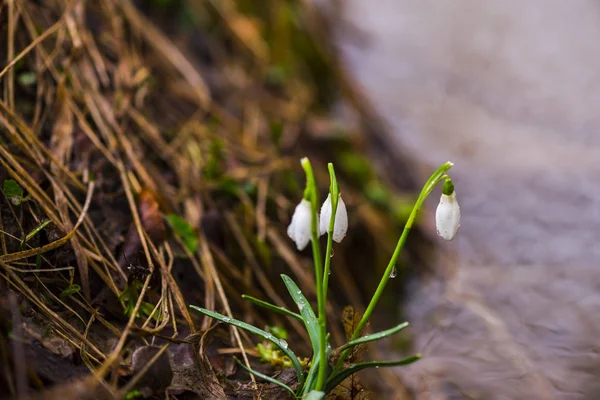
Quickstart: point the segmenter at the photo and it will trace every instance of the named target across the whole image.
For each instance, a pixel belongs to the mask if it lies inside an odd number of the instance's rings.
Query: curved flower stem
[[[322,287],[323,281],[323,268],[321,260],[321,255],[319,239],[318,206],[318,193],[312,167],[308,158],[302,158],[301,164],[306,173],[307,181],[304,198],[311,203],[311,236],[313,256],[315,268],[315,275],[318,309],[318,318],[320,329],[319,341],[320,365],[319,363],[318,377],[325,376],[327,366],[326,357],[326,349],[327,351],[325,300]],[[320,383],[318,378],[315,390],[321,390],[324,384],[324,378]]]
[[[352,335],[351,340],[357,339],[361,334],[381,296],[389,280],[393,269],[407,239],[409,233],[413,225],[417,215],[425,200],[437,184],[446,178],[445,173],[454,165],[450,162],[446,162],[435,171],[424,185],[407,221],[403,231],[392,256],[377,288],[361,319],[357,325]],[[342,352],[334,370],[333,374],[341,369],[344,361],[349,354],[350,349],[347,349]]]

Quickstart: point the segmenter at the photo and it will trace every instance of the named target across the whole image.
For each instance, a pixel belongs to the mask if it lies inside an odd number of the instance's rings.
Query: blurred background
[[[598,346],[600,275],[598,271],[600,212],[597,179],[600,168],[600,59],[596,43],[600,33],[600,7],[596,1],[458,1],[454,2],[385,0],[374,2],[341,1],[343,11],[334,14],[335,40],[342,50],[344,62],[388,126],[387,140],[411,160],[412,171],[420,177],[446,158],[456,163],[452,171],[463,216],[458,237],[449,245],[442,244],[445,253],[436,264],[438,277],[416,288],[408,297],[408,319],[416,330],[417,348],[422,348],[427,358],[414,366],[411,379],[416,386],[419,382],[444,398],[568,399],[600,397]]]

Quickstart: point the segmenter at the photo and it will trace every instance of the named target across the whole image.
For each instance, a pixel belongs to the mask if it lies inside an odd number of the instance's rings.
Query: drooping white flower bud
[[[436,224],[437,234],[445,240],[451,240],[455,237],[460,225],[460,208],[456,198],[456,194],[453,183],[449,178],[444,183],[444,184],[440,201],[436,210]]]
[[[348,219],[346,207],[340,195],[337,207],[333,232],[333,240],[340,243],[345,236],[348,228]],[[331,195],[330,193],[322,206],[321,210],[319,231],[320,235],[325,234],[328,230],[332,214],[332,208]]]
[[[287,233],[290,238],[296,243],[298,250],[303,250],[308,244],[311,238],[311,206],[310,202],[303,198],[300,203],[296,206],[290,225],[288,226]]]

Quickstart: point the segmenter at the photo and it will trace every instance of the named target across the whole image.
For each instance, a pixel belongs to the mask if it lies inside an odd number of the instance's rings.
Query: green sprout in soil
[[[189,223],[179,216],[175,214],[169,214],[165,216],[167,220],[171,226],[175,234],[181,238],[186,247],[191,253],[195,252],[198,245],[198,238],[196,233],[193,228]]]
[[[280,381],[252,369],[237,361],[241,367],[253,375],[284,388],[298,398],[317,400],[322,399],[348,377],[363,369],[407,365],[421,358],[420,353],[397,361],[352,362],[352,355],[358,346],[394,335],[409,325],[405,322],[381,332],[363,335],[364,330],[390,278],[394,276],[395,266],[419,211],[425,200],[439,183],[444,182],[441,199],[436,212],[436,226],[438,234],[447,241],[453,239],[459,226],[460,214],[453,183],[446,173],[454,165],[450,162],[445,163],[436,170],[425,184],[409,216],[392,256],[376,290],[350,336],[350,340],[333,353],[329,341],[330,335],[327,331],[326,308],[330,265],[333,252],[333,242],[342,242],[348,227],[348,215],[339,191],[333,164],[328,164],[330,179],[329,195],[318,212],[319,203],[317,186],[309,159],[305,158],[300,161],[308,179],[302,200],[295,209],[287,234],[296,244],[298,250],[302,250],[311,242],[316,279],[317,307],[316,313],[295,282],[288,275],[281,275],[285,285],[298,308],[298,313],[286,309],[246,295],[242,297],[268,310],[303,321],[312,345],[313,352],[311,362],[303,362],[292,350],[281,333],[271,329],[267,331],[233,318],[196,306],[190,306],[203,314],[220,321],[248,331],[260,337],[267,343],[258,344],[258,350],[262,359],[274,365],[294,367],[299,385],[294,389]],[[327,243],[324,257],[320,248],[319,237],[327,233]]]
[[[130,282],[128,282],[125,288],[119,297],[119,300],[125,304],[125,308],[124,313],[126,316],[130,316],[135,308],[139,297],[139,289],[142,289],[143,284],[135,279]],[[154,311],[155,305],[145,301],[142,301],[138,310],[136,317],[139,318],[144,318],[151,317],[155,320],[159,320],[158,314],[158,310]]]
[[[274,367],[292,368],[293,365],[290,359],[274,346],[272,342],[268,341],[264,341],[257,344],[257,350],[261,362],[267,363]],[[288,335],[286,330],[282,327],[278,326],[268,326],[267,331],[272,333],[277,339],[285,341]],[[309,366],[310,360],[306,358],[300,360],[301,365],[305,368]]]
[[[24,199],[23,196],[23,192],[21,188],[15,180],[8,179],[3,181],[3,190],[5,195],[10,201],[13,205],[17,206],[21,204]]]

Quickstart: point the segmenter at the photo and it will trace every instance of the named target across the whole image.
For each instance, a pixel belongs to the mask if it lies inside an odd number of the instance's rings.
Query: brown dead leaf
[[[371,398],[370,392],[366,391],[360,384],[357,375],[353,374],[347,378],[330,393],[327,397],[328,400],[367,400]],[[363,315],[355,310],[352,306],[346,306],[342,312],[342,320],[347,342],[351,339],[352,335]],[[357,362],[361,360],[361,356],[365,349],[365,344],[353,347],[351,354],[344,361],[345,366]],[[335,363],[339,357],[340,351],[341,350],[337,349],[332,352],[331,360]]]
[[[166,227],[160,211],[160,206],[155,196],[151,191],[145,189],[140,192],[138,199],[138,208],[142,225],[152,242],[156,243],[164,240],[166,236]],[[135,224],[132,222],[129,228],[122,251],[122,257],[119,262],[122,267],[127,260],[134,260],[138,252],[141,248],[141,242]]]
[[[354,310],[353,306],[346,306],[342,312],[342,322],[344,329],[347,342],[351,339],[353,333],[356,328],[362,317],[362,314]],[[360,361],[360,356],[365,348],[365,344],[357,346],[356,345],[353,349],[351,354],[346,358],[346,363],[351,363],[355,362]],[[339,350],[335,350],[333,356],[336,360],[339,354]],[[364,329],[365,329],[369,326],[368,322]]]
[[[206,354],[207,349],[206,348],[205,340],[207,340],[207,335],[212,331],[207,331],[201,337],[196,353],[197,357],[196,361],[200,371],[200,378],[199,386],[201,387],[203,394],[208,396],[204,398],[219,399],[227,399],[223,388]]]
[[[147,190],[142,190],[138,199],[138,207],[140,214],[142,225],[153,242],[159,242],[165,239],[166,230],[164,221],[160,212],[160,208],[159,203],[153,193]]]
[[[65,95],[63,90],[59,89],[58,93],[57,112],[52,133],[50,145],[50,149],[52,153],[59,162],[66,164],[70,159],[73,146],[73,115],[67,101],[65,101]]]
[[[351,337],[362,316],[361,314],[355,311],[353,307],[349,305],[344,308],[342,312],[342,321],[344,329],[346,336],[346,340],[350,340]]]
[[[259,25],[256,21],[237,13],[229,22],[230,29],[245,46],[250,49],[259,61],[265,63],[268,59],[268,47],[261,35]]]
[[[359,383],[357,375],[353,374],[345,380],[332,391],[329,394],[326,398],[328,400],[368,400],[372,398],[371,393],[363,388]]]
[[[143,373],[135,385],[136,388],[149,388],[152,393],[156,394],[163,393],[165,389],[171,385],[173,375],[173,371],[171,365],[168,354],[165,352],[161,353],[161,348],[157,346],[142,346],[134,351],[132,358],[133,374]],[[155,359],[153,364],[148,369],[147,365]]]

